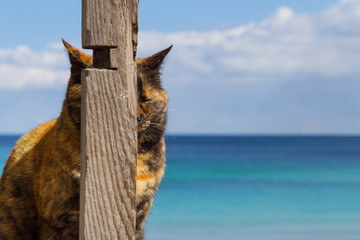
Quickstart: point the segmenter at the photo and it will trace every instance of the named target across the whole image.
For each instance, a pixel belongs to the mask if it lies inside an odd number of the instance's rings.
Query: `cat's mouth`
[[[139,136],[144,132],[145,132],[148,127],[150,126],[150,122],[147,120],[146,116],[142,115],[138,115],[137,119],[138,125],[138,136]]]

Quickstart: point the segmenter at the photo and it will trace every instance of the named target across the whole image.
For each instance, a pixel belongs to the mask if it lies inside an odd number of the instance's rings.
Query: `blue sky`
[[[201,31],[215,29],[224,29],[237,26],[251,22],[261,21],[268,16],[274,13],[279,6],[287,6],[300,13],[316,13],[325,9],[339,1],[335,0],[322,0],[318,1],[302,0],[273,0],[269,1],[263,0],[236,0],[214,1],[197,0],[197,1],[186,0],[180,1],[157,0],[155,1],[140,1],[140,29],[145,31],[152,30],[164,32],[173,32],[193,30]],[[41,51],[50,43],[58,41],[63,38],[80,43],[81,33],[81,1],[66,0],[60,1],[54,1],[36,0],[32,1],[20,0],[16,2],[10,1],[2,1],[0,4],[0,29],[7,34],[2,34],[0,41],[0,46],[3,48],[15,47],[19,45],[26,45],[35,50]]]
[[[208,1],[140,1],[140,17],[139,56],[147,56],[174,43],[174,47],[164,66],[163,80],[170,99],[168,133],[233,134],[360,134],[360,32],[358,27],[360,23],[360,0],[333,0],[311,1],[298,0]],[[24,133],[44,121],[57,117],[60,111],[69,72],[69,66],[64,49],[61,45],[61,37],[80,48],[81,36],[81,1],[4,1],[0,2],[0,27],[3,33],[0,38],[0,133]]]

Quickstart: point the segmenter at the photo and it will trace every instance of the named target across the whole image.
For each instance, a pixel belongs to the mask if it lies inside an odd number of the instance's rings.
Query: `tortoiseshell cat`
[[[80,168],[80,121],[81,91],[81,70],[92,67],[92,56],[80,51],[64,41],[71,63],[71,74],[62,110],[59,118],[42,124],[25,135],[19,140],[10,154],[0,181],[0,239],[8,240],[59,239],[78,239],[79,229],[79,190]],[[143,227],[152,205],[154,195],[157,191],[165,169],[165,151],[164,134],[167,116],[167,95],[161,85],[160,78],[160,69],[164,59],[172,47],[147,58],[137,59],[138,85],[138,147],[136,197],[136,240],[144,239]]]

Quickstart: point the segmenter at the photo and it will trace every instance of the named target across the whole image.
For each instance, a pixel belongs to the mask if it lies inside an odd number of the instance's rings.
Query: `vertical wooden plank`
[[[124,32],[126,22],[121,22],[124,18],[126,14],[127,9],[125,9],[126,5],[126,1],[118,0],[82,0],[82,42],[83,48],[92,48],[108,46],[109,47],[116,47],[119,42],[119,35],[120,31]]]
[[[81,239],[131,239],[135,234],[135,200],[136,160],[136,126],[130,122],[135,118],[135,113],[131,111],[131,119],[125,113],[130,111],[128,91],[124,90],[119,75],[116,71],[95,69],[83,71],[83,78],[84,82],[82,96],[83,100],[82,145],[83,160],[82,165],[82,174],[84,178],[81,201],[84,201],[83,207],[80,211],[84,221],[80,223],[83,228]]]
[[[135,240],[135,223],[136,219],[135,202],[136,172],[137,143],[136,98],[136,89],[135,57],[137,41],[138,11],[138,0],[83,0],[83,29],[82,33],[83,47],[94,49],[94,68],[82,71],[82,98],[81,149],[82,153],[81,166],[80,197],[80,239],[128,239]]]

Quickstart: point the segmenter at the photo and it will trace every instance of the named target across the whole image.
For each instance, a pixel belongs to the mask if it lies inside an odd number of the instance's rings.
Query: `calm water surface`
[[[220,240],[225,239],[268,240],[360,240],[360,137],[225,137],[167,136],[167,168],[165,176],[155,200],[153,209],[146,225],[146,234],[149,240]],[[0,136],[0,157],[1,169],[18,136]]]

